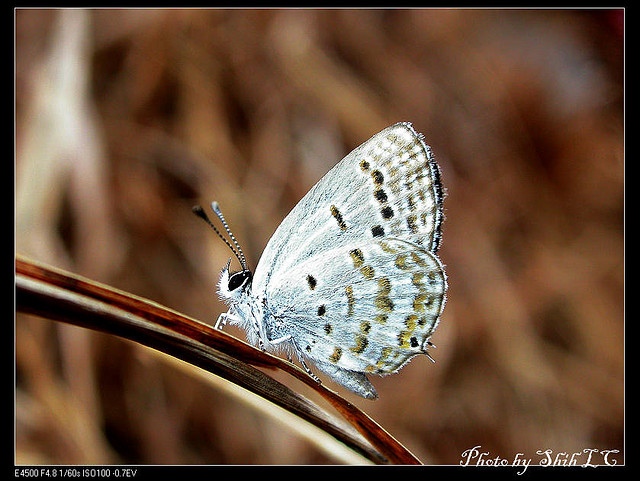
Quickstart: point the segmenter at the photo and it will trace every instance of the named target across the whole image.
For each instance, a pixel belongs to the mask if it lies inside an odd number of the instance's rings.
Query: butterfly
[[[319,381],[307,362],[339,384],[364,398],[375,399],[378,395],[366,374],[384,375],[395,373],[416,355],[425,354],[429,357],[430,339],[438,324],[446,302],[447,280],[443,265],[437,256],[441,240],[444,192],[439,168],[423,138],[407,121],[386,128],[353,150],[312,187],[281,223],[269,240],[254,273],[248,268],[246,260],[217,203],[212,202],[212,209],[231,238],[231,243],[223,237],[198,205],[193,211],[209,223],[235,254],[242,267],[241,271],[231,272],[229,261],[222,271],[218,285],[218,296],[230,307],[215,323],[219,329],[228,321],[245,329],[249,342],[264,350],[295,355],[306,371]]]

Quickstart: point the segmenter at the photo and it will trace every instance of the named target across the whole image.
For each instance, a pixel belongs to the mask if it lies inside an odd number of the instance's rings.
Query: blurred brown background
[[[16,10],[16,251],[137,294],[212,324],[223,309],[213,288],[230,252],[190,211],[191,205],[218,199],[253,268],[277,224],[316,181],[349,151],[392,122],[411,121],[425,136],[440,164],[448,194],[441,255],[450,279],[449,301],[434,340],[436,365],[420,356],[393,377],[371,377],[381,398],[373,403],[344,393],[427,464],[458,464],[463,451],[477,445],[492,455],[512,459],[519,452],[537,462],[536,450],[573,453],[585,448],[618,449],[617,462],[624,462],[624,360],[623,257],[624,175],[623,122],[624,10],[135,10]],[[36,318],[16,317],[16,463],[317,464],[346,462],[212,383],[131,342]],[[278,378],[311,398],[313,394],[288,377]]]

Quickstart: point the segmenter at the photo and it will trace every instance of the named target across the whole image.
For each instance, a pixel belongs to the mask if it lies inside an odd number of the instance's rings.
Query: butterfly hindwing
[[[291,333],[299,351],[325,371],[329,369],[365,373],[387,374],[395,372],[414,356],[426,352],[426,343],[436,327],[445,302],[446,281],[442,265],[433,253],[409,242],[388,238],[363,240],[350,247],[336,248],[297,264],[267,289],[268,299],[279,299],[273,306],[267,301],[267,308],[271,319],[280,320],[281,324],[272,330],[277,337],[283,332]]]

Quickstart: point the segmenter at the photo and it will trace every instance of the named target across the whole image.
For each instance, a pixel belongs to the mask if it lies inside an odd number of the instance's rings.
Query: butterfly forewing
[[[408,123],[398,123],[382,131],[355,149],[326,174],[293,209],[280,225],[267,245],[254,275],[254,293],[265,290],[272,277],[277,278],[292,265],[315,255],[338,247],[351,245],[357,241],[372,239],[397,238],[409,241],[435,253],[439,247],[442,216],[442,190],[439,171],[430,151],[421,138]]]

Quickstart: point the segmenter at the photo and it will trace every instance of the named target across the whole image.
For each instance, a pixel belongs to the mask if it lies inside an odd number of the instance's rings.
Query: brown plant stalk
[[[18,255],[16,259],[16,307],[18,311],[122,337],[163,352],[224,378],[270,401],[318,427],[363,456],[378,464],[421,464],[417,458],[373,420],[351,403],[316,381],[295,365],[260,350],[208,325],[151,301],[67,272],[37,263]],[[282,370],[311,387],[333,406],[357,432],[349,429],[315,404],[253,366]]]

